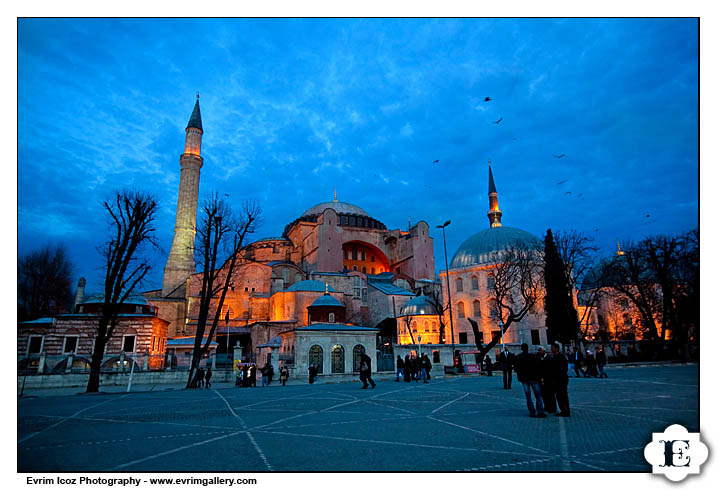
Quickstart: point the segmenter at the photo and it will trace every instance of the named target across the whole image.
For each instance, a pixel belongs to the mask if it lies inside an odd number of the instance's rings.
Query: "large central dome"
[[[330,208],[339,214],[349,214],[368,217],[369,215],[366,211],[355,205],[343,202],[335,201],[331,201],[318,204],[308,209],[301,216],[301,217],[318,215],[322,214],[326,209]]]
[[[494,253],[504,250],[513,245],[517,245],[530,246],[534,244],[540,246],[541,241],[530,233],[516,228],[503,226],[483,230],[473,235],[463,242],[453,257],[450,265],[450,269],[461,268],[475,265],[490,264],[494,261]]]

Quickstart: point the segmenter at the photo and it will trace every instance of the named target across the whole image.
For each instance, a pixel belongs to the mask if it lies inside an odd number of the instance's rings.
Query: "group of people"
[[[413,354],[411,356],[407,354],[403,360],[400,355],[397,355],[396,366],[396,382],[403,380],[406,382],[414,381],[418,383],[420,379],[426,384],[431,377],[430,373],[432,365],[427,354],[423,353],[418,357]]]
[[[209,389],[211,387],[211,383],[212,371],[210,367],[207,367],[206,370],[200,367],[199,367],[195,373],[194,377],[190,386],[192,388],[200,388],[204,387]]]
[[[560,351],[559,345],[555,343],[551,345],[551,355],[547,354],[543,347],[539,347],[537,354],[528,353],[528,344],[524,343],[521,346],[521,353],[515,356],[505,347],[499,356],[499,363],[504,375],[504,389],[511,389],[512,369],[516,371],[516,376],[523,388],[530,417],[545,418],[547,413],[554,413],[561,417],[570,417],[570,407],[567,389],[568,383],[568,360]]]
[[[605,367],[607,363],[607,356],[602,346],[599,346],[594,356],[591,350],[587,350],[585,355],[578,349],[569,352],[567,356],[569,365],[568,370],[570,377],[570,372],[574,372],[576,377],[584,376],[582,377],[606,378],[608,377],[605,371]]]
[[[257,369],[255,364],[251,363],[247,363],[240,366],[237,372],[236,385],[240,387],[256,387]],[[274,367],[268,362],[259,369],[262,378],[261,385],[263,387],[270,385],[274,377]],[[281,385],[285,386],[289,376],[289,369],[285,366],[280,367],[280,378],[279,378]]]

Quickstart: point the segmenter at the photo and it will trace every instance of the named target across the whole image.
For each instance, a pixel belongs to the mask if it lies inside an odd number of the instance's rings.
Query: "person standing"
[[[517,379],[522,385],[525,395],[530,417],[545,418],[542,395],[539,381],[540,369],[538,358],[534,355],[529,354],[527,343],[522,343],[521,348],[521,353],[514,358],[513,364],[516,369]],[[536,408],[534,405],[531,394],[532,390],[536,401]]]
[[[286,383],[289,377],[289,371],[287,367],[283,365],[280,369],[280,382],[282,386],[286,386]]]
[[[492,362],[489,355],[487,354],[484,361],[485,361],[486,368],[487,374],[488,376],[492,376],[493,366]]]
[[[261,368],[262,382],[262,387],[268,386],[269,384],[269,363],[265,363],[265,365]]]
[[[360,389],[367,389],[368,387],[367,380],[371,385],[373,389],[377,386],[371,377],[371,358],[365,353],[361,355],[360,372],[360,379],[364,385]]]
[[[500,353],[499,358],[499,366],[503,373],[503,379],[504,389],[511,389],[512,379],[512,372],[514,356],[509,351],[507,347],[504,347],[504,350]]]
[[[565,417],[570,417],[570,408],[567,387],[569,382],[568,377],[568,363],[565,356],[561,353],[557,343],[552,343],[551,348],[552,354],[550,364],[549,377],[551,378],[557,404],[560,411],[556,416]]]
[[[309,384],[313,384],[314,383],[315,375],[315,368],[313,364],[310,364],[308,369],[309,383]]]
[[[400,355],[397,355],[396,366],[396,377],[395,382],[399,382],[404,376],[404,362]]]
[[[409,354],[407,354],[404,359],[404,381],[406,382],[410,382],[411,380],[411,360]]]
[[[584,375],[586,377],[598,377],[598,372],[596,366],[596,359],[591,351],[587,349],[586,360],[585,358],[586,367],[586,371]]]
[[[544,348],[540,345],[536,355],[539,362],[540,376],[540,383],[541,393],[544,405],[545,412],[552,413],[557,413],[557,407],[553,379],[552,369],[551,365],[552,359],[547,354]]]
[[[205,386],[208,390],[211,386],[211,382],[210,381],[212,376],[212,372],[211,367],[207,367],[207,369],[205,373]]]
[[[571,359],[576,377],[579,378],[581,373],[586,378],[586,373],[582,367],[584,359],[583,353],[581,352],[579,348],[574,348],[574,352],[571,356]]]
[[[596,355],[596,360],[598,368],[599,374],[599,378],[607,378],[607,375],[604,370],[607,363],[607,358],[603,346],[599,346]]]
[[[430,372],[432,368],[432,365],[430,360],[427,354],[424,354],[424,366],[426,374],[425,383],[429,380],[431,379]]]
[[[201,388],[203,387],[204,377],[204,370],[200,367],[198,367],[195,379],[196,384],[196,388]]]
[[[566,354],[568,369],[567,370],[567,376],[571,377],[571,374],[574,370],[574,365],[573,361],[575,357],[573,357],[573,353],[570,347],[568,351]]]

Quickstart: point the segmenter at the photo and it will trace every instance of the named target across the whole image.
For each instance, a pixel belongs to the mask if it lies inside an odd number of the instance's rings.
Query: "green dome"
[[[407,315],[437,315],[436,307],[430,303],[428,298],[422,294],[408,301],[402,308],[400,312],[402,316]]]
[[[325,292],[327,288],[326,284],[322,282],[314,280],[306,280],[295,283],[285,290],[288,291],[298,291],[321,292]],[[337,291],[330,286],[328,288],[328,292],[335,292]]]
[[[325,294],[314,301],[311,305],[311,307],[327,306],[336,307],[344,307],[344,305],[335,298],[328,294]]]
[[[542,248],[542,241],[530,233],[513,227],[495,227],[480,231],[467,239],[462,243],[453,257],[450,264],[450,269],[454,269],[477,265],[489,264],[493,262],[493,254],[506,249],[513,245],[536,246]]]

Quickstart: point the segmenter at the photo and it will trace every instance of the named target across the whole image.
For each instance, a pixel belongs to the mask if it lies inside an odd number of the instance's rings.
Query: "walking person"
[[[252,364],[249,368],[248,385],[248,387],[255,387],[256,389],[257,369],[256,364]]]
[[[316,374],[317,376],[317,371],[316,367],[312,364],[310,364],[309,367],[308,371],[309,377],[309,384],[313,384],[315,380]]]
[[[210,367],[207,367],[204,378],[205,378],[205,386],[208,390],[211,386],[211,382],[210,382],[212,375],[212,371]]]
[[[486,366],[487,376],[492,376],[493,366],[492,362],[489,355],[487,354],[484,361]]]
[[[582,367],[584,361],[584,357],[582,353],[579,348],[575,348],[571,356],[571,361],[573,365],[573,369],[577,378],[582,374],[585,378],[586,373]]]
[[[195,375],[194,386],[196,388],[201,388],[203,387],[204,375],[204,370],[200,367],[199,367]]]
[[[427,383],[427,381],[431,379],[430,372],[432,368],[432,365],[430,360],[427,354],[423,354],[424,360],[424,367],[426,375],[426,377],[423,383]]]
[[[286,386],[286,383],[289,377],[289,371],[287,367],[283,365],[280,369],[280,382],[282,386]]]
[[[607,378],[607,375],[604,370],[607,363],[606,353],[605,352],[603,346],[599,346],[596,355],[596,360],[599,374],[599,378]]]
[[[571,377],[571,374],[574,370],[574,365],[573,361],[574,359],[573,354],[571,349],[570,347],[567,353],[566,352],[567,364],[568,368],[567,369],[567,376]]]
[[[404,381],[406,382],[410,382],[411,380],[411,360],[409,355],[407,354],[404,359]]]
[[[261,368],[262,380],[262,387],[268,386],[269,384],[269,363],[265,363],[265,365]]]
[[[591,351],[587,349],[586,360],[585,358],[586,368],[586,372],[584,375],[587,377],[593,377],[597,379],[598,375],[596,359]]]
[[[540,385],[542,397],[544,405],[544,411],[552,414],[557,412],[557,407],[553,381],[554,377],[551,364],[553,360],[548,356],[545,350],[542,346],[538,348],[537,357],[539,361],[540,373]]]
[[[360,379],[364,385],[360,389],[367,389],[368,387],[367,381],[371,384],[373,390],[377,386],[371,377],[371,359],[367,354],[362,354],[360,360],[361,358],[360,369]]]
[[[400,355],[397,355],[396,366],[396,377],[395,382],[399,382],[404,376],[404,362]]]
[[[565,356],[561,354],[560,349],[557,343],[553,343],[551,347],[552,356],[551,354],[549,376],[551,379],[556,401],[560,411],[556,415],[562,417],[570,417],[570,408],[567,387],[569,382],[567,370],[568,362]]]
[[[514,358],[514,366],[516,369],[517,379],[522,385],[525,395],[530,417],[545,418],[542,395],[539,381],[540,369],[538,358],[534,355],[529,354],[527,343],[522,343],[521,348],[521,353]],[[531,394],[532,390],[536,401],[536,406],[534,406]]]
[[[499,366],[503,373],[503,379],[504,389],[511,389],[512,377],[512,369],[514,357],[512,353],[510,353],[507,347],[504,347],[504,350],[500,353],[499,358]]]

